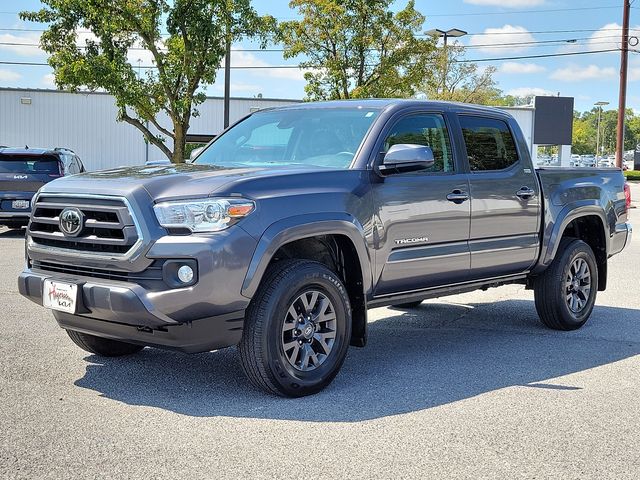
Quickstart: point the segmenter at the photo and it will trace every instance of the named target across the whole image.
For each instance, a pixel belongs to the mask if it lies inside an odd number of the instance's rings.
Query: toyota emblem
[[[62,233],[66,236],[77,236],[81,231],[83,227],[83,215],[81,211],[76,208],[66,208],[60,213],[59,220],[59,226]]]

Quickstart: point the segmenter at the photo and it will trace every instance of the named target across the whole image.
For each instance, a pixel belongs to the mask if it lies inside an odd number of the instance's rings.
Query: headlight
[[[213,232],[226,229],[241,218],[250,214],[255,208],[254,202],[241,198],[207,198],[193,200],[161,202],[153,207],[160,225],[166,228],[186,228],[194,232]]]

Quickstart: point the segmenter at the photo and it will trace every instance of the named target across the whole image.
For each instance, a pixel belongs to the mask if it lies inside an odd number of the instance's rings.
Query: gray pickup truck
[[[113,356],[132,354],[147,346],[202,352],[238,344],[242,368],[252,383],[276,395],[299,396],[315,393],[330,383],[340,369],[349,345],[364,347],[367,337],[367,309],[388,305],[414,308],[424,299],[515,283],[535,290],[535,305],[542,322],[552,329],[569,330],[581,327],[591,315],[597,292],[606,289],[608,257],[621,252],[632,236],[627,217],[630,199],[621,171],[614,169],[534,169],[524,138],[514,118],[497,109],[424,101],[364,100],[303,104],[253,113],[232,126],[204,149],[192,164],[140,166],[77,175],[47,183],[36,196],[27,233],[26,267],[19,278],[19,291],[26,297],[53,310],[57,322],[81,348],[98,355]]]

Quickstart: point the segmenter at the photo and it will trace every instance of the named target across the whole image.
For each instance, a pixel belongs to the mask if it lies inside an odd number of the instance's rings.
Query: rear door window
[[[473,172],[502,170],[508,168],[518,162],[518,155],[515,142],[507,123],[501,120],[474,116],[464,116],[459,117],[466,147],[470,170]]]

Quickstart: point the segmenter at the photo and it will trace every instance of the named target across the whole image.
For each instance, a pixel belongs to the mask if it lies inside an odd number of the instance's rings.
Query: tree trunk
[[[184,128],[175,122],[174,127],[174,135],[175,135],[172,155],[171,159],[172,163],[176,163],[177,164],[186,162],[184,157],[186,148],[186,136]]]

